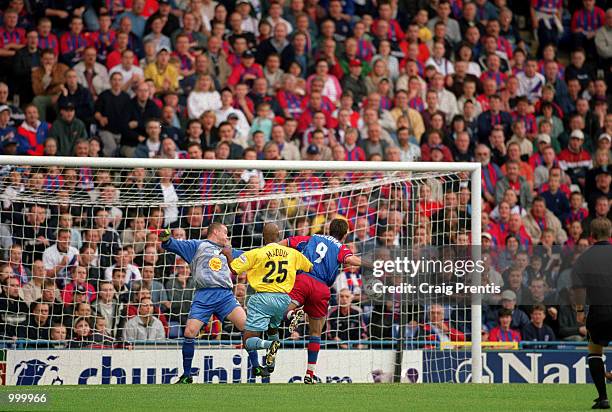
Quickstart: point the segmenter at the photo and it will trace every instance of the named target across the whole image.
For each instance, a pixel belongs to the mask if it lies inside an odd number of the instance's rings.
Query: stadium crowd
[[[201,159],[481,162],[482,166],[483,246],[490,281],[503,287],[503,292],[483,304],[484,338],[494,341],[584,339],[586,330],[567,301],[571,264],[590,243],[589,224],[596,218],[610,218],[612,118],[611,111],[612,8],[609,1],[599,0],[494,0],[276,0],[268,1],[158,0],[4,0],[0,6],[0,148],[3,155]],[[200,239],[214,214],[232,226],[235,248],[258,246],[261,223],[275,219],[285,235],[321,233],[329,219],[342,215],[350,221],[349,244],[359,253],[377,245],[469,244],[470,185],[449,185],[442,195],[427,184],[420,185],[413,209],[399,191],[310,198],[303,213],[293,213],[289,198],[216,206],[181,205],[220,191],[238,197],[275,193],[296,193],[373,177],[349,172],[341,175],[250,171],[212,173],[161,169],[152,174],[142,168],[119,173],[88,168],[3,167],[1,244],[5,262],[1,265],[0,337],[69,341],[69,346],[116,345],[120,342],[180,337],[194,289],[188,264],[163,250],[156,236],[162,228],[171,227],[175,238]],[[326,336],[329,340],[382,340],[399,336],[399,307],[393,300],[377,306],[363,293],[359,273],[349,268],[337,278]],[[470,339],[464,310],[431,304],[417,312],[401,335],[429,341]],[[213,319],[201,336],[210,339],[230,338],[233,332]],[[165,207],[137,208],[135,204],[147,196]],[[245,284],[236,285],[236,297],[243,303],[248,293]],[[303,326],[291,339],[308,334]]]

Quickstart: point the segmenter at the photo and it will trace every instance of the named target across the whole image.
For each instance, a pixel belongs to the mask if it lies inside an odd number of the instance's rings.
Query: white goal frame
[[[0,156],[0,166],[17,166],[26,165],[38,167],[49,167],[53,166],[64,167],[129,168],[167,168],[208,170],[217,169],[251,169],[280,170],[349,171],[356,172],[380,171],[393,172],[462,172],[470,173],[472,215],[471,220],[471,229],[472,245],[481,245],[481,217],[482,207],[481,184],[481,164],[474,162],[356,162],[342,161],[319,161],[219,160],[171,159],[98,158],[80,157],[11,156]],[[482,358],[481,341],[482,319],[480,296],[475,293],[471,306],[471,341],[472,370],[471,383],[482,383]]]

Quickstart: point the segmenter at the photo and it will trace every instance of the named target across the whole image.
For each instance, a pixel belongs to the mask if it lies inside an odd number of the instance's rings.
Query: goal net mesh
[[[262,226],[270,221],[277,224],[283,237],[325,233],[332,218],[347,219],[350,230],[345,242],[355,254],[374,260],[444,252],[444,247],[470,244],[471,214],[469,172],[375,172],[292,170],[264,170],[254,162],[254,169],[226,170],[206,170],[171,168],[131,168],[6,166],[2,169],[0,242],[3,291],[0,312],[0,331],[5,348],[44,349],[67,348],[85,364],[87,353],[97,350],[122,351],[129,349],[175,349],[177,374],[180,374],[180,345],[194,290],[188,263],[163,249],[158,237],[163,228],[171,228],[175,239],[204,239],[210,222],[227,224],[234,253],[262,246]],[[342,374],[371,382],[401,381],[443,381],[446,374],[469,373],[456,370],[462,361],[469,358],[470,346],[456,343],[471,340],[470,302],[453,296],[380,292],[373,284],[400,285],[407,275],[386,271],[383,276],[366,276],[360,268],[342,267],[332,288],[328,319],[323,335],[317,376]],[[280,333],[283,342],[277,368],[285,368],[290,375],[304,375],[309,330],[306,318],[292,335],[283,323]],[[213,316],[198,337],[197,348],[205,354],[228,349],[241,350],[241,335],[232,325]],[[234,280],[234,296],[244,306],[252,292],[242,276]],[[143,368],[156,366],[157,358],[148,357]],[[344,356],[346,349],[359,349],[358,355]],[[201,374],[194,381],[208,380]],[[439,274],[438,282],[449,274]]]

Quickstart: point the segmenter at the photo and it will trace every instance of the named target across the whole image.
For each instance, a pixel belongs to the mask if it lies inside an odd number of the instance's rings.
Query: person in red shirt
[[[60,61],[65,64],[71,67],[73,66],[81,60],[83,51],[87,47],[88,42],[83,33],[83,21],[81,17],[74,16],[71,20],[70,25],[70,31],[63,34],[60,38]]]
[[[109,70],[121,63],[122,55],[124,51],[128,50],[129,35],[127,33],[119,32],[116,37],[116,41],[115,50],[109,53],[106,60],[106,66]],[[133,64],[138,66],[139,62],[137,57],[133,52]]]
[[[82,266],[78,266],[73,269],[72,276],[72,282],[68,283],[61,293],[62,300],[66,306],[68,306],[73,303],[74,294],[75,292],[86,293],[87,297],[87,302],[92,303],[97,297],[95,289],[91,284],[87,282],[87,276],[88,272],[86,267]]]
[[[146,18],[150,17],[152,15],[158,11],[159,5],[157,0],[145,0],[145,2],[141,15]],[[125,3],[125,8],[128,9],[132,9],[133,4],[133,0],[126,0]]]
[[[0,57],[11,57],[15,55],[16,51],[24,47],[26,43],[26,33],[24,29],[17,27],[18,21],[18,12],[12,9],[8,9],[4,14],[4,25],[0,29]]]
[[[37,27],[38,35],[39,35],[38,46],[41,50],[49,49],[53,50],[56,56],[60,55],[59,54],[59,41],[56,35],[52,31],[52,23],[50,19],[46,17],[44,17],[39,20]]]
[[[429,321],[420,328],[419,333],[424,340],[430,341],[443,342],[443,341],[460,342],[465,341],[465,337],[464,333],[450,326],[449,322],[444,320],[444,306],[437,304],[432,304],[429,309]]]
[[[390,3],[380,2],[378,8],[379,19],[374,21],[372,29],[371,27],[371,32],[376,32],[376,28],[382,19],[388,23],[388,31],[387,38],[396,44],[398,44],[403,41],[404,41],[405,35],[398,21],[392,18],[393,12],[392,6]]]
[[[499,326],[492,328],[489,334],[489,342],[521,342],[521,337],[520,332],[512,329],[510,327],[512,320],[512,311],[503,307],[499,312],[498,316],[499,322]]]
[[[571,28],[573,44],[573,50],[577,49],[581,47],[587,50],[589,55],[596,55],[596,50],[594,40],[595,34],[598,29],[605,25],[606,17],[603,9],[595,5],[596,0],[583,0],[583,8],[577,10],[573,13],[571,21]]]
[[[110,14],[102,14],[99,18],[100,30],[86,34],[88,41],[88,45],[96,48],[98,62],[105,64],[108,54],[112,52],[115,44],[116,35],[115,31],[111,29],[112,20]]]
[[[253,52],[247,49],[242,55],[240,65],[234,68],[228,79],[228,85],[232,87],[239,83],[244,82],[250,85],[255,79],[264,77],[263,70],[261,66],[255,62],[255,56]]]
[[[441,161],[452,162],[453,158],[451,151],[447,146],[442,143],[442,137],[440,132],[436,130],[432,130],[428,136],[427,142],[421,146],[421,157],[423,161],[431,161],[431,151],[435,148],[440,150],[443,156],[443,160]]]
[[[584,134],[581,130],[577,129],[571,132],[568,147],[562,150],[557,157],[560,167],[571,179],[573,183],[578,183],[582,188],[585,185],[586,171],[592,167],[591,155],[582,147],[584,142]]]
[[[44,143],[49,134],[51,128],[50,124],[39,119],[39,113],[37,107],[30,103],[25,109],[25,120],[17,129],[18,134],[26,138],[29,144],[30,148],[27,152],[28,155],[37,156],[43,155]]]
[[[431,187],[427,184],[420,185],[419,194],[419,201],[416,207],[419,214],[423,215],[429,218],[436,212],[441,209],[442,209],[443,205],[440,201],[433,198],[432,195],[432,191]]]

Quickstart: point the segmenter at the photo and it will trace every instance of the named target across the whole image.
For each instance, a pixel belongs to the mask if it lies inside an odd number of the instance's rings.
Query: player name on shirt
[[[266,257],[269,259],[271,259],[274,257],[288,257],[288,253],[287,251],[280,248],[275,248],[275,249],[267,251],[266,253]]]

